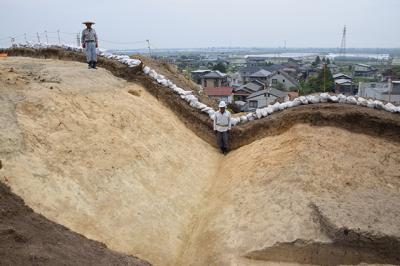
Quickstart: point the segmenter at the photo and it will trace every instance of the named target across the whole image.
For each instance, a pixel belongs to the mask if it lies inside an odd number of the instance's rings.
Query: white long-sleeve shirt
[[[88,41],[92,41],[96,42],[98,41],[97,36],[97,34],[95,30],[91,28],[87,28],[82,31],[82,33],[81,42],[84,43]]]
[[[230,130],[231,128],[231,115],[229,111],[225,110],[223,114],[219,111],[216,112],[214,118],[214,130],[216,130],[220,132],[224,132]]]

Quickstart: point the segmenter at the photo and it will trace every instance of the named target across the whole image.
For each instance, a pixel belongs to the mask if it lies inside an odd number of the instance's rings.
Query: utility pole
[[[148,38],[146,41],[148,45],[149,55],[151,57],[152,57],[151,54],[151,50],[150,41]]]
[[[14,37],[10,37],[11,45],[12,46],[14,46],[15,42],[15,38]]]
[[[324,73],[323,71],[324,76],[323,74],[324,78],[324,92],[326,92],[326,63],[324,63],[324,71],[323,69]]]
[[[48,39],[47,30],[45,30],[45,36],[47,45],[49,43]]]
[[[38,31],[37,33],[37,37],[39,45],[41,43]]]
[[[79,33],[77,33],[77,46],[80,47],[81,45],[80,40]]]
[[[339,53],[339,55],[345,57],[346,55],[346,37],[347,29],[345,24],[342,35],[341,45]]]
[[[24,38],[27,45],[28,43],[27,38],[27,34],[25,33],[24,34]]]
[[[389,87],[389,97],[388,101],[391,102],[392,87],[392,82],[391,75],[388,80],[389,84],[388,83]]]
[[[61,44],[60,33],[59,29],[58,31],[57,29],[58,40],[59,44]]]

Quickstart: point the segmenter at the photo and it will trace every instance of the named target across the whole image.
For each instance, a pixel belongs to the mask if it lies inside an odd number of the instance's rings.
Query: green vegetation
[[[226,68],[225,64],[224,64],[220,62],[221,63],[218,63],[212,67],[212,70],[217,70],[223,73],[226,73],[227,72],[227,68]]]
[[[333,92],[335,87],[335,85],[333,77],[331,72],[329,68],[325,65],[324,69],[321,70],[316,77],[310,77],[305,81],[301,81],[300,84],[300,95],[304,95],[316,92]]]

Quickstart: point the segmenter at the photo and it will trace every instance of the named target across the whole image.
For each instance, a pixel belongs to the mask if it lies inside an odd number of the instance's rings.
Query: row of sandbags
[[[40,49],[53,48],[59,48],[64,49],[69,51],[73,51],[82,52],[83,48],[75,46],[62,44],[62,45],[51,44],[39,43],[41,44],[27,42],[29,43],[23,44],[14,44],[13,47],[26,48]],[[135,67],[139,65],[140,65],[141,61],[137,59],[131,59],[129,56],[125,55],[117,55],[109,53],[102,49],[97,49],[97,55],[105,57],[109,59],[115,60],[128,66],[129,67]]]
[[[394,113],[400,113],[400,106],[396,106],[391,103],[383,104],[381,101],[377,100],[366,99],[362,97],[354,96],[346,96],[342,94],[337,95],[333,95],[326,93],[322,93],[318,95],[301,96],[291,101],[280,103],[278,102],[274,104],[261,109],[258,109],[253,113],[248,114],[240,117],[240,122],[246,122],[255,119],[259,119],[267,116],[275,112],[281,111],[285,109],[294,107],[302,105],[331,102],[332,103],[341,103],[357,105],[366,107],[370,108],[383,110]]]
[[[179,87],[171,81],[164,76],[160,74],[159,74],[153,69],[147,66],[144,66],[143,69],[144,74],[148,75],[150,77],[158,83],[177,94],[191,106],[196,109],[200,111],[208,114],[211,119],[213,119],[215,111],[210,107],[205,104],[200,102],[198,98],[195,96],[191,90],[185,90]]]

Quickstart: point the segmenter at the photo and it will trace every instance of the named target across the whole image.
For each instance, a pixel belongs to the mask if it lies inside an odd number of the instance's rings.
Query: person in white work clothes
[[[82,46],[85,50],[87,59],[88,67],[90,69],[96,69],[97,61],[96,48],[98,48],[98,39],[96,31],[92,28],[92,25],[96,23],[89,21],[87,21],[82,23],[86,25],[86,28],[82,32],[81,40]]]
[[[226,104],[223,100],[219,104],[219,111],[216,112],[214,118],[214,131],[216,132],[218,145],[224,155],[226,155],[228,151],[228,141],[229,139],[228,132],[231,128],[231,116],[230,112],[226,110]]]

